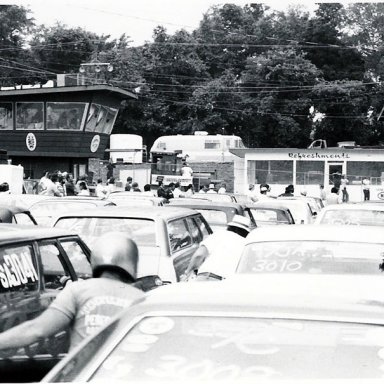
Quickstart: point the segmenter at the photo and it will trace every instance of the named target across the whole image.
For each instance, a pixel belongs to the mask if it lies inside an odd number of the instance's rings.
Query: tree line
[[[198,130],[207,131],[211,134],[233,134],[241,136],[248,147],[307,147],[312,140],[324,138],[331,147],[339,141],[352,140],[361,145],[378,145],[384,142],[384,125],[380,118],[384,104],[384,90],[381,79],[384,72],[384,3],[353,3],[346,5],[335,3],[320,3],[312,14],[299,6],[291,6],[285,11],[276,11],[263,4],[251,4],[244,6],[226,4],[209,8],[195,30],[191,32],[181,29],[170,35],[161,24],[153,32],[153,39],[140,46],[131,46],[127,34],[113,40],[107,35],[98,35],[80,28],[69,28],[61,23],[51,27],[36,25],[26,8],[12,5],[0,5],[0,85],[5,86],[48,81],[55,78],[57,73],[78,73],[80,64],[96,58],[113,65],[114,71],[108,75],[110,84],[138,92],[138,100],[127,101],[122,106],[113,133],[141,134],[149,147],[158,136],[169,134],[190,134]]]

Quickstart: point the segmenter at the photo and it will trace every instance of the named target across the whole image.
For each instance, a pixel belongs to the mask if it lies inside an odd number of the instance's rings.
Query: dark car
[[[210,226],[200,213],[190,209],[155,207],[110,207],[89,209],[81,211],[75,211],[59,214],[53,219],[52,226],[68,229],[77,233],[91,246],[95,239],[105,232],[114,231],[126,233],[137,243],[140,255],[138,269],[138,276],[156,275],[165,281],[177,282],[185,271],[193,254],[202,240],[212,232]]]
[[[194,282],[161,287],[149,294],[145,300],[132,306],[93,337],[84,341],[78,350],[72,352],[44,378],[43,382],[65,382],[168,383],[265,383],[269,382],[310,383],[352,383],[359,382],[370,383],[370,379],[382,380],[383,370],[384,309],[382,295],[384,288],[384,280],[381,276],[370,277],[310,275],[252,276],[238,276],[218,282]]]
[[[48,228],[18,226],[11,224],[0,224],[0,332],[37,316],[46,309],[63,287],[64,282],[70,280],[74,281],[80,278],[87,278],[91,276],[91,270],[89,262],[90,252],[86,245],[77,234],[64,230]],[[0,352],[0,363],[1,381],[32,381],[40,379],[61,358],[68,348],[68,338],[66,333],[61,333],[42,341],[37,344],[16,350],[5,350]]]
[[[242,204],[231,202],[216,202],[199,199],[178,198],[170,200],[168,206],[179,207],[183,207],[193,209],[201,213],[206,219],[213,231],[227,227],[227,223],[231,221],[234,215],[241,215],[249,218],[251,223],[251,229],[253,229],[257,226],[254,217],[250,208],[244,204]]]

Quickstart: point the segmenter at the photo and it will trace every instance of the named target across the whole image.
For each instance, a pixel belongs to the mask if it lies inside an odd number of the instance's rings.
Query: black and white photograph
[[[374,384],[384,380],[384,258],[384,2],[247,1],[193,0],[0,0],[0,383],[117,383],[170,384],[245,383]]]

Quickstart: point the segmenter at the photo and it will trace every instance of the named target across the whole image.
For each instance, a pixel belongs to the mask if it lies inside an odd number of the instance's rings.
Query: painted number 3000
[[[302,267],[302,263],[298,261],[292,261],[284,260],[280,261],[258,260],[252,268],[253,272],[294,272],[301,269]]]

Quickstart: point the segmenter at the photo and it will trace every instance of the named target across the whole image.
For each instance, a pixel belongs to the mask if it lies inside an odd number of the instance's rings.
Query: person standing
[[[252,203],[253,202],[257,202],[258,200],[256,189],[255,185],[252,182],[250,185],[249,183],[248,191],[246,193],[248,201]]]
[[[331,192],[327,197],[326,200],[326,205],[340,204],[342,201],[342,199],[339,194],[339,189],[335,187],[332,187]]]
[[[74,184],[73,175],[69,173],[68,173],[65,178],[65,182],[64,186],[66,194],[66,196],[74,196],[77,194],[76,189]]]
[[[210,194],[217,194],[217,191],[215,189],[215,185],[212,183],[210,183],[208,189],[209,190],[205,193]]]
[[[294,196],[294,187],[293,185],[289,185],[285,188],[285,192],[279,195],[281,197],[290,197]]]
[[[88,189],[87,184],[83,181],[82,180],[79,184],[79,188],[80,192],[79,191],[78,196],[90,196],[90,193]]]
[[[226,183],[222,183],[218,191],[218,194],[225,194],[226,192]]]
[[[181,183],[177,182],[175,184],[175,189],[173,190],[173,194],[174,198],[177,198],[184,197],[184,195],[180,188],[180,184]]]
[[[267,195],[267,194],[269,190],[269,185],[267,184],[261,184],[260,187],[260,193],[258,199],[259,201],[263,200],[267,200],[271,198]]]
[[[127,181],[125,185],[125,191],[131,191],[132,187],[132,184],[133,180],[131,176],[128,176],[127,179]]]
[[[187,187],[187,188],[185,192],[185,197],[190,197],[194,195],[194,191],[192,183],[191,185],[190,183]]]
[[[58,174],[54,173],[53,173],[50,178],[49,181],[46,181],[46,189],[42,192],[40,193],[43,195],[52,196],[61,197],[62,195],[58,189],[57,184],[59,177],[58,179]]]
[[[342,193],[342,202],[344,203],[348,203],[349,199],[349,195],[347,189],[347,185],[349,182],[349,181],[344,174],[341,177],[340,184],[341,182],[340,186]]]
[[[107,180],[108,180],[113,177],[113,171],[115,167],[116,166],[112,163],[112,159],[109,159],[109,161],[106,167],[107,169],[107,176],[106,174]]]
[[[139,184],[137,182],[133,182],[132,184],[132,188],[131,191],[134,192],[141,192],[140,187],[139,189]]]
[[[370,180],[366,177],[364,177],[362,181],[363,187],[364,201],[366,201],[370,200]]]
[[[326,199],[326,193],[324,187],[324,185],[322,184],[319,185],[320,192],[320,196],[319,196],[322,201],[325,201]]]
[[[201,188],[200,189],[198,193],[204,194],[207,193],[208,189],[208,186],[207,185],[203,185],[199,187]]]
[[[50,175],[49,171],[45,171],[43,175],[39,181],[37,189],[38,190],[38,194],[45,194],[44,190],[45,192],[47,188],[47,187],[50,183]]]
[[[193,172],[192,168],[188,166],[187,162],[183,162],[183,164],[181,170],[181,176],[185,178],[192,178],[193,176]]]
[[[93,278],[68,283],[46,310],[41,315],[0,333],[0,349],[19,348],[33,344],[45,338],[52,336],[69,328],[70,332],[70,351],[77,346],[87,337],[95,333],[115,316],[135,301],[144,298],[144,292],[130,285],[136,281],[138,258],[138,249],[135,242],[122,233],[110,232],[101,236],[94,244],[91,257],[91,265]]]
[[[97,198],[102,198],[102,199],[106,198],[107,194],[107,192],[106,188],[103,184],[103,182],[101,178],[100,177],[97,181],[97,185],[95,190]]]

